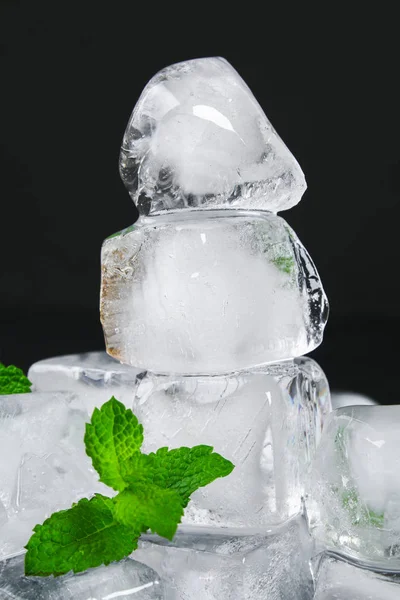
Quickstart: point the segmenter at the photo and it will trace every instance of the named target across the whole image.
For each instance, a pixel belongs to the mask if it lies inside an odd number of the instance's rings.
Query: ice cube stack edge
[[[228,62],[221,58],[202,58],[172,65],[156,74],[146,86],[127,125],[120,154],[120,175],[140,213],[139,221],[105,240],[102,250],[101,317],[109,357],[102,353],[53,358],[34,364],[28,374],[35,387],[34,394],[0,398],[0,446],[14,458],[0,468],[0,559],[0,598],[65,598],[72,584],[76,599],[107,593],[109,597],[163,598],[167,600],[302,600],[356,597],[365,600],[372,585],[383,600],[390,600],[399,589],[395,575],[382,573],[400,569],[400,486],[392,458],[397,449],[397,410],[370,405],[331,411],[329,385],[318,363],[303,355],[320,345],[328,315],[328,303],[314,263],[290,226],[276,213],[296,205],[307,187],[301,168],[272,126],[246,84]],[[85,419],[112,394],[132,409],[144,426],[144,451],[207,443],[236,465],[231,475],[195,492],[173,543],[149,535],[131,557],[135,561],[116,563],[107,582],[107,567],[101,570],[94,589],[95,572],[59,579],[57,585],[24,579],[18,554],[30,535],[32,525],[83,496],[101,490],[94,471],[78,447]],[[378,472],[378,488],[372,483]]]

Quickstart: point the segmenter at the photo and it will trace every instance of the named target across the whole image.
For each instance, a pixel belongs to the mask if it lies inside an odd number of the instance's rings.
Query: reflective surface
[[[147,214],[177,208],[217,208],[226,207],[277,211],[289,208],[299,201],[306,188],[304,176],[297,162],[275,131],[251,92],[239,75],[227,61],[221,58],[203,58],[171,65],[155,75],[145,88],[132,114],[124,136],[120,157],[120,172],[124,182],[141,213]]]

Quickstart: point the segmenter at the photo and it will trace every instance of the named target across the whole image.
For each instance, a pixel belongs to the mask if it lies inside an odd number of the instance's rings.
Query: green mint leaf
[[[143,427],[138,422],[136,416],[119,401],[112,397],[109,401],[102,405],[101,409],[94,409],[90,424],[86,424],[85,442],[87,454],[92,458],[93,466],[99,474],[102,482],[118,491],[125,489],[126,484],[121,474],[121,465],[139,452],[143,441]]]
[[[187,506],[191,494],[199,488],[207,485],[219,477],[224,477],[230,474],[234,467],[232,463],[217,453],[213,452],[213,447],[204,445],[199,445],[191,448],[184,447],[170,450],[166,447],[160,448],[157,452],[146,455],[135,456],[124,465],[124,478],[129,484],[133,485],[139,480],[145,479],[161,488],[174,490],[181,496],[183,508]]]
[[[274,264],[279,270],[288,274],[291,274],[293,271],[295,263],[293,257],[289,256],[279,256],[275,258],[272,261]]]
[[[0,395],[7,395],[12,394],[27,393],[31,392],[31,386],[32,384],[21,369],[13,365],[6,367],[4,364],[0,363]]]
[[[112,499],[97,494],[90,500],[82,499],[70,509],[56,512],[41,525],[37,525],[34,529],[34,533],[26,546],[27,550],[25,557],[25,575],[47,576],[52,574],[56,576],[64,574],[72,570],[77,573],[93,567],[119,560],[129,555],[137,546],[138,535],[132,534],[132,529],[117,522],[114,516],[114,504]]]
[[[94,410],[91,421],[86,427],[85,440],[86,450],[100,476],[100,480],[121,493],[111,499],[97,494],[92,500],[82,499],[70,509],[55,513],[41,525],[37,525],[26,547],[25,570],[26,575],[60,575],[72,570],[77,573],[84,570],[121,559],[137,548],[137,541],[141,533],[150,530],[170,540],[175,534],[191,495],[195,490],[231,473],[234,467],[232,463],[213,451],[212,447],[203,445],[174,449],[162,448],[148,455],[140,453],[144,430],[133,413],[113,397],[99,409]]]
[[[173,490],[159,488],[159,487],[144,481],[142,482],[137,482],[132,488],[126,489],[114,498],[115,510],[115,518],[123,524],[137,531],[144,532],[149,529],[163,537],[172,540],[183,515],[182,499],[177,492]]]

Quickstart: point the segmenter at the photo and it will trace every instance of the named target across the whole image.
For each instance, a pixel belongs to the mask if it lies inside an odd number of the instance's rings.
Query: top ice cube
[[[142,214],[152,214],[168,210],[187,208],[213,209],[226,207],[231,208],[264,210],[276,212],[290,208],[298,203],[306,188],[304,175],[298,163],[277,134],[250,90],[232,66],[224,58],[214,57],[186,61],[167,67],[155,75],[146,86],[132,114],[124,135],[120,156],[120,173],[125,185]]]

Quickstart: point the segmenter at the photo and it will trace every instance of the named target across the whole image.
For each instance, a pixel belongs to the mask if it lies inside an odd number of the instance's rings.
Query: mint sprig
[[[82,499],[70,509],[56,512],[41,525],[37,525],[26,547],[25,574],[38,576],[61,575],[71,571],[76,573],[124,558],[137,548],[138,537],[149,530],[172,541],[192,492],[218,478],[229,475],[235,467],[231,462],[213,451],[212,447],[203,445],[175,449],[161,448],[155,453],[145,454],[140,451],[143,440],[143,428],[131,411],[113,397],[99,409],[94,410],[90,423],[86,425],[85,441],[86,451],[99,475],[102,482],[119,492],[113,499],[97,494],[92,499]]]
[[[6,366],[0,362],[0,395],[6,395],[24,393],[30,393],[32,384],[21,369],[13,365]]]

